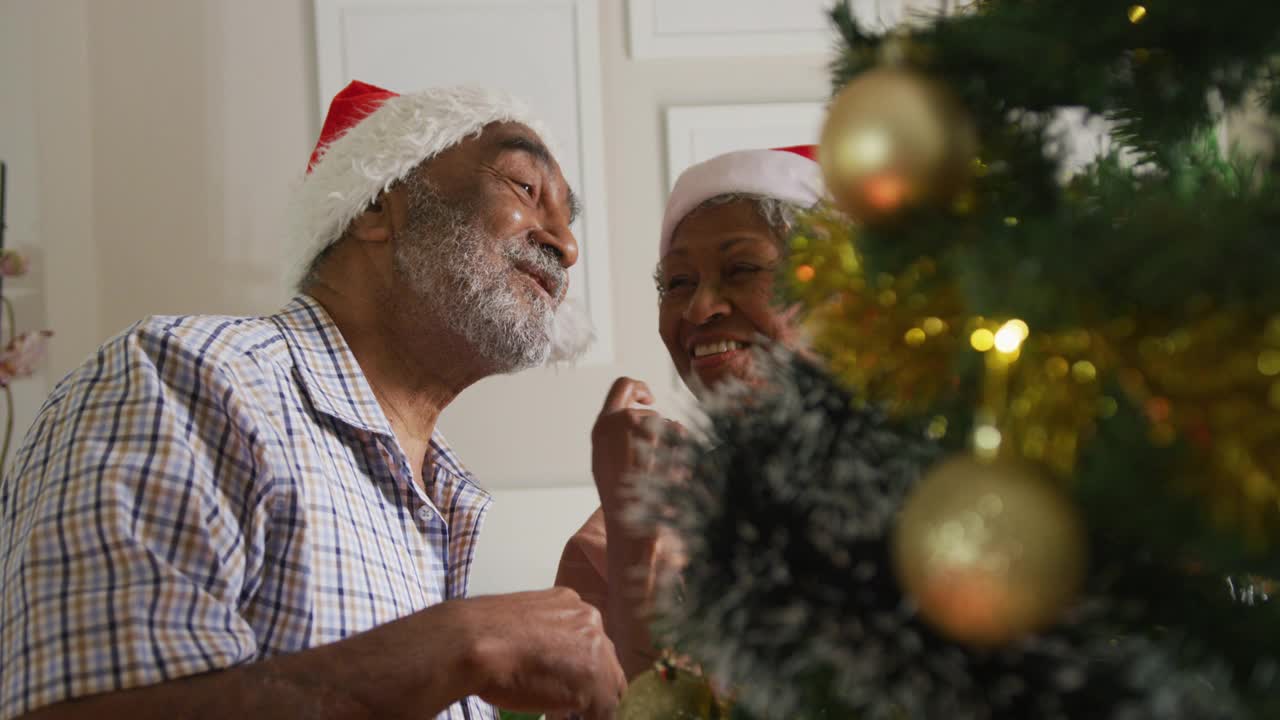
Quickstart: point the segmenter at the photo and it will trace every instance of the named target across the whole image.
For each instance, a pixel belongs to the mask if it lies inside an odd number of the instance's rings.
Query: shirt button
[[[418,519],[424,523],[429,521],[431,517],[431,513],[430,509],[424,506],[418,509],[417,514]]]

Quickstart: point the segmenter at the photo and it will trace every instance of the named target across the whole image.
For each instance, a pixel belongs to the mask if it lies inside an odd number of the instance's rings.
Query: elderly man
[[[494,705],[610,718],[625,682],[597,612],[567,589],[466,599],[474,543],[489,501],[435,430],[439,414],[459,392],[483,377],[539,365],[551,352],[569,269],[579,254],[570,231],[576,203],[540,132],[519,105],[499,94],[454,88],[403,96],[355,82],[335,99],[300,193],[297,234],[314,248],[298,297],[279,314],[263,318],[167,317],[146,319],[110,342],[55,389],[0,488],[0,718],[116,718],[495,718]]]

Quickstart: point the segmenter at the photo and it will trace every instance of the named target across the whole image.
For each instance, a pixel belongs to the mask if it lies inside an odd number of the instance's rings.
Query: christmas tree
[[[780,358],[774,393],[710,414],[704,440],[681,446],[671,460],[693,467],[691,482],[654,481],[654,516],[683,535],[690,559],[680,588],[661,602],[658,630],[732,694],[734,716],[746,718],[1280,718],[1280,617],[1269,578],[1280,577],[1280,200],[1274,160],[1219,140],[1224,114],[1242,108],[1273,124],[1280,110],[1280,3],[1248,1],[989,0],[887,33],[871,32],[842,1],[830,13],[842,39],[820,157],[836,207],[811,213],[793,239],[781,285],[787,301],[801,302],[821,363]],[[1064,112],[1103,122],[1109,133],[1102,153],[1081,170],[1068,167]],[[721,712],[702,697],[694,718]]]

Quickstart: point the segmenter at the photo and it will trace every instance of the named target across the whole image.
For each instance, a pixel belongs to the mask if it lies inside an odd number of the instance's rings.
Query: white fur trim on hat
[[[293,239],[303,263],[342,236],[351,221],[364,212],[375,198],[423,162],[471,136],[478,135],[487,125],[498,122],[519,122],[531,128],[550,148],[552,140],[542,123],[533,118],[525,104],[504,92],[467,87],[434,88],[392,97],[321,151],[320,157],[298,187],[293,202]]]
[[[781,150],[743,150],[720,155],[686,169],[677,180],[668,200],[662,224],[659,258],[665,256],[669,250],[676,227],[687,215],[705,201],[724,194],[739,193],[774,198],[807,207],[817,204],[823,196],[822,172],[818,163],[794,153]]]

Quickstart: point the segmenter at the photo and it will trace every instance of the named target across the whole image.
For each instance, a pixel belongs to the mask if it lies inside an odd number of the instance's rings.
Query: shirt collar
[[[273,318],[284,334],[298,375],[312,403],[318,411],[336,418],[352,426],[380,435],[393,436],[389,423],[353,353],[330,316],[319,302],[307,295],[298,295]]]
[[[394,439],[394,434],[386,417],[353,353],[332,318],[318,301],[308,295],[298,295],[273,318],[284,334],[296,370],[312,403],[318,411],[331,416],[351,426]],[[476,483],[473,475],[465,468],[437,428],[431,439],[429,458],[431,466],[440,467],[469,483],[487,501],[488,495]]]
[[[462,463],[438,429],[435,429],[430,443],[429,456],[430,466],[441,468],[451,474],[469,482],[487,500],[488,494],[476,482],[474,477]]]

